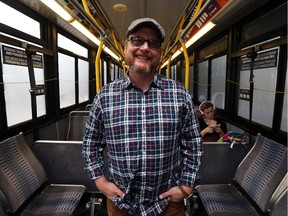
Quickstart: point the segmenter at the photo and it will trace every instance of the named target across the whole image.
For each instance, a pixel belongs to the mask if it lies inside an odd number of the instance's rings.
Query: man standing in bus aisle
[[[129,68],[126,76],[103,87],[95,97],[87,123],[83,138],[83,155],[86,162],[86,168],[91,179],[94,179],[97,187],[107,198],[107,209],[109,216],[135,215],[148,216],[184,216],[184,198],[191,194],[199,166],[202,153],[202,140],[198,121],[191,97],[187,90],[180,84],[157,73],[161,54],[161,46],[165,36],[164,30],[158,22],[150,18],[141,18],[133,21],[128,28],[124,51],[125,61]],[[103,148],[107,148],[107,158],[103,159]],[[106,175],[104,165],[107,161],[109,176]]]

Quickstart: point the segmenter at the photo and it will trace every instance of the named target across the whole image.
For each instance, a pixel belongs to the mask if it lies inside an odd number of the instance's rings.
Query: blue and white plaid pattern
[[[141,215],[157,215],[163,211],[169,200],[158,200],[159,195],[173,186],[181,184],[193,187],[202,154],[202,140],[197,119],[191,97],[185,88],[180,84],[161,75],[155,75],[148,91],[143,92],[132,84],[128,75],[103,87],[95,97],[84,135],[83,154],[87,164],[86,168],[92,180],[105,175],[103,160],[103,146],[107,147],[108,167],[111,180],[125,192],[125,196],[112,200],[119,208],[128,210],[131,214],[137,211],[141,211]]]

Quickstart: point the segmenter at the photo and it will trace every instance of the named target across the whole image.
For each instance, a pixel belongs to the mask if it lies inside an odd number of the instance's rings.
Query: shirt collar
[[[157,88],[164,89],[163,83],[162,81],[163,77],[157,73],[154,76],[153,80],[150,85],[150,87],[152,87]],[[131,88],[134,86],[135,86],[132,81],[131,82],[129,75],[129,71],[124,77],[122,84],[121,90],[123,90]]]

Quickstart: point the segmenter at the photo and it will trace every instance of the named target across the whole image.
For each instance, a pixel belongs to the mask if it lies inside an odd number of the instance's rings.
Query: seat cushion
[[[20,215],[23,216],[43,215],[47,216],[51,215],[57,216],[72,215],[74,210],[78,205],[81,198],[85,190],[85,187],[80,185],[48,185],[43,191],[36,196],[33,200],[24,210]]]
[[[234,185],[228,184],[214,184],[212,185],[200,185],[196,187],[200,198],[209,216],[248,216],[257,216],[259,215],[256,210]]]

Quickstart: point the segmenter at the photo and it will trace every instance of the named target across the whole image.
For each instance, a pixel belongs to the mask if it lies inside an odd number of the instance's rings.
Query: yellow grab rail
[[[101,55],[103,48],[104,41],[102,38],[100,41],[99,47],[97,51],[96,60],[95,64],[96,68],[95,74],[96,80],[96,92],[98,93],[100,90],[100,61]]]

